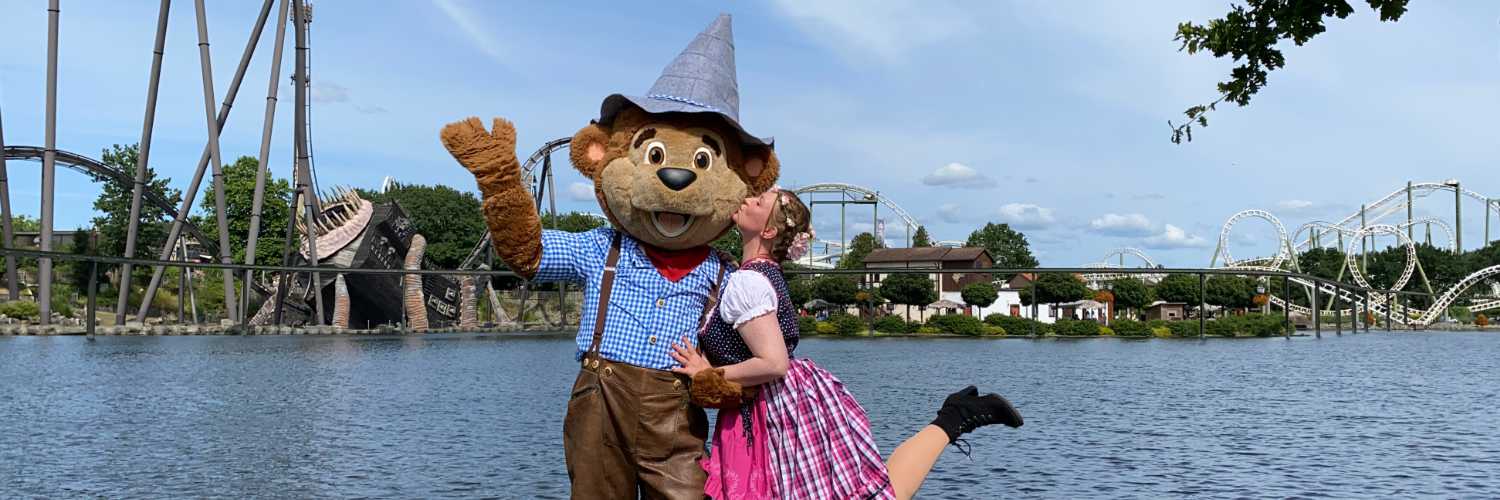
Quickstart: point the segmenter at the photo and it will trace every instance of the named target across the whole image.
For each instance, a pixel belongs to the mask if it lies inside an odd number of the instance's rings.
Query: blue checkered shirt
[[[671,345],[686,335],[694,346],[709,292],[722,264],[713,253],[701,264],[675,283],[669,281],[659,273],[634,238],[624,234],[599,353],[607,360],[648,368],[665,370],[679,365],[669,356]],[[576,340],[578,349],[575,359],[581,359],[591,344],[598,306],[603,270],[615,231],[608,227],[580,233],[546,230],[542,234],[542,257],[533,282],[563,281],[584,285],[584,297]]]

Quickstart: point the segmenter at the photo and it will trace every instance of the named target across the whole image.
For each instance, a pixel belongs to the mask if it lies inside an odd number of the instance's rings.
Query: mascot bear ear
[[[607,131],[597,123],[592,122],[575,133],[570,143],[570,158],[573,165],[581,174],[590,179],[596,179],[607,162],[609,136]]]
[[[763,193],[775,185],[779,175],[779,161],[773,149],[768,146],[745,146],[743,152],[744,158],[742,174],[752,194]]]

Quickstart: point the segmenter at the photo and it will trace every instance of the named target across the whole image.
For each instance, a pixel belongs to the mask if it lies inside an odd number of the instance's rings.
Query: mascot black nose
[[[679,168],[662,168],[657,171],[657,175],[664,185],[675,191],[679,191],[691,185],[696,179],[696,174],[690,170]]]

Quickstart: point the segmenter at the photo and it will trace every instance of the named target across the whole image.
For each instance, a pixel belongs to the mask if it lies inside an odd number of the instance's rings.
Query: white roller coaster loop
[[[1158,266],[1145,252],[1139,249],[1130,247],[1122,247],[1113,250],[1107,254],[1097,263],[1088,264],[1082,267],[1109,269],[1116,269],[1124,267],[1111,261],[1118,259],[1119,262],[1123,262],[1125,257],[1133,257],[1143,263],[1145,268],[1154,268]],[[1096,285],[1103,282],[1110,281],[1126,277],[1135,277],[1151,282],[1159,281],[1166,275],[1154,274],[1096,273],[1090,273],[1083,276],[1085,281]]]
[[[1229,237],[1232,228],[1239,220],[1247,218],[1259,218],[1272,224],[1277,232],[1277,251],[1271,262],[1267,267],[1278,268],[1289,258],[1294,258],[1289,254],[1290,240],[1287,232],[1281,221],[1268,211],[1257,209],[1250,209],[1233,214],[1222,226],[1217,248],[1215,252],[1216,256],[1222,255],[1224,267],[1235,267],[1236,263],[1230,253]]]
[[[1400,243],[1406,250],[1406,264],[1400,277],[1391,285],[1390,290],[1400,290],[1405,287],[1415,270],[1417,262],[1417,257],[1415,245],[1398,227],[1386,224],[1370,225],[1355,232],[1355,238],[1349,240],[1345,252],[1345,264],[1355,282],[1363,287],[1373,288],[1360,268],[1356,254],[1356,246],[1364,236],[1379,233],[1383,233],[1395,235]]]
[[[1456,249],[1456,241],[1454,230],[1447,222],[1437,218],[1429,217],[1427,218],[1417,219],[1407,223],[1398,224],[1397,227],[1403,230],[1415,226],[1425,224],[1431,224],[1437,226],[1445,233],[1448,242],[1447,249],[1451,251]]]

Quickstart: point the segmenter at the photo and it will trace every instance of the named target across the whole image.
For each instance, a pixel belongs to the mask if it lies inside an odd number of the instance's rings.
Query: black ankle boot
[[[979,427],[998,423],[1013,427],[1020,427],[1024,423],[1022,417],[1007,400],[996,394],[978,395],[977,387],[969,386],[947,397],[932,424],[941,428],[948,436],[951,444],[961,435],[970,432]]]

